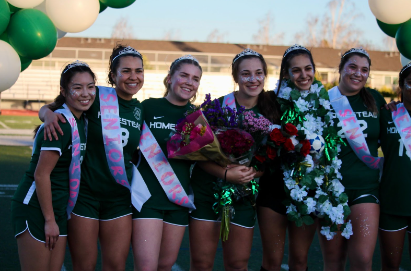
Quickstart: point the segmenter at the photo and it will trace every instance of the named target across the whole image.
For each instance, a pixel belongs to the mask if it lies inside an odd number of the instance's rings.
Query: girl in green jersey
[[[220,223],[212,208],[214,201],[213,182],[218,178],[237,184],[244,184],[261,175],[260,171],[256,172],[254,168],[243,166],[224,168],[213,162],[200,162],[194,167],[191,179],[194,195],[196,210],[191,213],[189,229],[190,239],[191,270],[212,270],[220,234]],[[257,114],[261,114],[274,123],[279,123],[279,115],[273,101],[272,93],[268,94],[264,90],[264,85],[267,74],[267,65],[262,55],[249,49],[247,49],[234,57],[232,65],[232,76],[239,89],[234,94],[236,106],[244,106],[246,110],[252,110]],[[223,242],[224,270],[247,270],[248,262],[250,255],[256,214],[254,206],[247,202],[234,202],[235,215],[230,224],[228,240]],[[222,96],[219,103],[224,104]]]
[[[411,154],[407,149],[398,132],[397,128],[392,119],[392,113],[388,110],[382,110],[381,115],[381,145],[385,160],[383,174],[381,180],[380,198],[381,202],[381,210],[379,224],[380,245],[382,266],[382,270],[399,270],[404,244],[405,235],[408,232],[409,241],[411,241],[411,212],[409,196],[411,187],[410,182],[409,168],[411,167]],[[411,111],[411,64],[404,66],[399,75],[399,87],[401,91],[401,101],[409,115]]]
[[[102,102],[100,98],[101,87],[96,89],[98,98],[94,104],[86,113],[89,121],[88,138],[88,149],[82,169],[82,175],[79,196],[71,218],[68,224],[68,239],[74,270],[94,270],[97,261],[98,251],[98,238],[101,250],[103,270],[124,270],[130,247],[132,228],[132,214],[130,190],[115,180],[109,167],[103,137],[100,106]],[[140,90],[144,83],[144,73],[142,55],[130,46],[117,45],[110,56],[108,82],[115,88],[109,90],[117,96],[109,100],[118,100],[118,108],[112,110],[119,113],[120,127],[116,126],[116,132],[122,133],[118,137],[122,147],[125,171],[121,170],[122,174],[126,173],[128,182],[131,183],[132,169],[131,158],[139,143],[142,118],[142,105],[133,96]],[[51,138],[52,135],[57,136],[53,128],[60,129],[55,120],[59,115],[43,109],[40,113],[41,119],[45,119],[45,134]]]
[[[286,209],[282,202],[286,199],[284,187],[283,171],[279,168],[267,178],[267,172],[260,180],[260,192],[257,200],[258,210],[258,218],[263,248],[263,260],[261,270],[280,270],[283,258],[286,234],[288,228],[289,242],[289,252],[288,263],[290,270],[306,270],[307,266],[308,252],[314,236],[316,228],[316,223],[299,227],[296,226],[295,222],[288,221]],[[288,48],[285,52],[281,63],[280,76],[278,83],[278,89],[273,90],[278,94],[282,91],[281,87],[286,80],[290,80],[296,87],[300,91],[308,91],[314,82],[315,66],[311,52],[302,46],[295,45]]]
[[[378,222],[380,210],[379,201],[379,170],[371,168],[360,159],[349,144],[342,128],[344,124],[336,118],[333,125],[337,128],[338,133],[345,142],[346,146],[341,146],[341,151],[338,156],[342,162],[340,171],[351,211],[347,220],[351,220],[353,234],[349,239],[345,239],[339,231],[332,240],[327,241],[324,236],[319,235],[324,261],[324,270],[345,270],[346,257],[348,256],[350,264],[350,270],[371,270],[372,260],[378,232]],[[370,155],[374,157],[378,157],[378,140],[380,136],[380,109],[385,103],[384,98],[375,90],[364,88],[370,73],[371,60],[366,50],[353,48],[343,54],[339,67],[340,78],[338,89],[342,96],[347,99],[354,113],[361,130],[356,130],[357,137],[363,133]]]
[[[142,159],[138,167],[140,173],[150,192],[151,196],[144,204],[140,212],[133,208],[133,227],[132,242],[135,270],[171,270],[177,258],[184,233],[189,220],[189,209],[170,201],[167,195],[169,189],[164,189],[152,169],[153,164],[141,154]],[[144,110],[144,120],[165,156],[167,157],[167,143],[170,133],[174,130],[174,126],[191,107],[191,103],[196,97],[202,75],[202,68],[194,57],[187,55],[173,61],[168,74],[164,80],[166,92],[163,98],[151,98],[142,102]],[[192,161],[173,159],[168,159],[169,165],[175,174],[174,178],[178,180],[184,192],[189,196],[190,168]]]
[[[70,123],[62,123],[61,128],[65,131],[65,135],[52,142],[43,139],[44,129],[36,129],[37,134],[30,163],[29,169],[20,183],[12,201],[12,222],[17,240],[19,256],[22,270],[42,271],[47,270],[61,270],[64,259],[67,236],[67,207],[69,199],[69,168],[72,161],[72,132]],[[59,109],[65,104],[71,112],[75,118],[80,139],[80,145],[78,149],[80,153],[79,162],[83,160],[86,142],[84,112],[92,105],[96,95],[95,82],[95,75],[85,62],[73,62],[65,67],[61,75],[60,84],[60,92],[50,109],[55,110]]]

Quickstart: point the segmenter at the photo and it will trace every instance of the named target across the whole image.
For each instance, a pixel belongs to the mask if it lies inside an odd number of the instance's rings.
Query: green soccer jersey
[[[342,165],[340,171],[342,175],[342,183],[346,189],[366,189],[377,188],[379,185],[379,170],[371,169],[361,160],[357,156],[347,141],[342,129],[342,124],[334,113],[334,126],[346,145],[341,145],[341,151],[338,157],[342,160]],[[369,91],[375,99],[376,105],[379,113],[375,115],[372,112],[368,111],[360,95],[347,96],[349,102],[356,116],[361,130],[364,135],[370,152],[372,156],[377,157],[378,155],[378,142],[380,134],[380,108],[386,103],[383,97],[375,90],[369,88]]]
[[[144,113],[144,120],[154,136],[165,156],[167,157],[167,142],[172,131],[174,131],[176,122],[185,117],[183,114],[187,112],[191,105],[190,103],[184,106],[178,106],[171,103],[165,98],[151,98],[142,102]],[[176,210],[184,208],[174,203],[170,202],[167,196],[144,156],[142,155],[142,159],[138,169],[149,189],[151,196],[149,200],[144,205],[144,207],[163,210]],[[176,175],[187,195],[189,194],[190,171],[191,161],[175,159],[168,159],[169,162]]]
[[[392,115],[390,111],[383,109],[381,112],[381,145],[384,156],[384,168],[380,188],[381,212],[393,215],[406,216],[411,216],[410,194],[411,190],[411,177],[409,171],[411,167],[411,154],[407,151],[394,123],[393,124]],[[411,111],[408,111],[409,115]]]
[[[215,192],[213,188],[214,183],[217,179],[216,177],[208,173],[202,169],[197,165],[196,165],[193,170],[191,178],[191,182],[192,186],[194,192],[195,202],[199,202],[214,203],[215,201],[214,194]],[[256,105],[252,108],[245,111],[253,111],[257,116],[260,112],[259,109]],[[219,98],[220,104],[223,104],[224,96]],[[236,99],[236,108],[241,108]],[[237,209],[242,207],[240,206],[235,204]],[[247,201],[246,206],[250,203]]]
[[[48,141],[50,140],[44,140],[44,130],[39,131],[35,144],[28,171],[24,175],[13,198],[16,201],[28,204],[34,207],[40,208],[40,205],[38,201],[34,179],[34,175],[39,159],[41,151],[59,151],[60,157],[50,175],[53,208],[56,215],[65,214],[69,197],[69,168],[72,156],[72,136],[70,123],[66,122],[67,123],[60,123],[60,126],[63,131],[64,135],[60,136],[58,140]],[[79,119],[76,118],[81,145],[80,146],[80,162],[82,162],[86,151],[86,144],[85,125],[84,116]]]
[[[97,87],[95,102],[87,112],[87,116],[89,121],[88,130],[88,149],[82,169],[82,177],[80,189],[80,196],[83,190],[89,194],[91,193],[99,200],[103,200],[108,197],[115,198],[130,197],[130,192],[127,188],[116,182],[109,169],[106,157],[103,139],[100,111],[100,107],[99,92]],[[124,161],[129,183],[131,182],[132,172],[131,158],[139,143],[141,131],[141,126],[143,117],[141,104],[138,100],[134,99],[127,101],[117,96],[119,105],[119,112]]]

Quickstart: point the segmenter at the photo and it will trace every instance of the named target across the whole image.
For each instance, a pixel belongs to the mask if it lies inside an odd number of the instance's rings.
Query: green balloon
[[[100,8],[99,13],[103,12],[107,7],[107,5],[103,4],[100,0],[99,5],[100,3]]]
[[[4,32],[6,30],[10,20],[10,10],[8,4],[9,3],[5,0],[0,0],[0,34]]]
[[[32,62],[32,60],[28,58],[23,57],[19,55],[21,64],[21,72],[22,72],[29,67]]]
[[[114,8],[124,8],[132,4],[137,0],[100,0],[101,3],[109,7]]]
[[[402,55],[409,59],[411,59],[411,19],[401,25],[398,30],[395,37],[398,49]]]
[[[4,41],[8,43],[9,43],[9,40],[8,35],[6,30],[5,32],[3,32],[0,36],[0,40]]]
[[[56,46],[57,40],[57,31],[51,20],[41,11],[34,9],[23,9],[23,10],[16,12],[11,18],[9,26],[7,30],[10,43],[17,52],[17,53],[23,57],[31,59],[40,59],[50,54]]]
[[[15,13],[20,10],[22,9],[17,7],[16,7],[12,5],[9,3],[8,2],[9,8],[11,13]]]
[[[383,22],[382,22],[377,19],[377,23],[381,30],[386,34],[391,37],[395,38],[396,33],[398,29],[401,25],[402,24],[387,24]]]

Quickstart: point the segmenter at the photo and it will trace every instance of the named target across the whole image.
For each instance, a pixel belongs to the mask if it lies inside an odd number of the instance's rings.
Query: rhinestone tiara
[[[406,70],[411,67],[411,62],[410,62],[407,64],[401,69],[400,74],[401,74]]]
[[[246,56],[254,56],[261,57],[261,53],[260,55],[259,53],[248,48],[244,50],[241,53],[237,54],[232,63],[234,64],[239,58]]]
[[[177,63],[182,60],[191,60],[195,62],[199,65],[200,65],[198,60],[196,58],[189,54],[190,55],[185,55],[173,61],[170,67],[170,69]]]
[[[370,57],[367,51],[361,48],[352,48],[346,52],[341,58],[343,58],[349,54],[353,53],[357,53],[365,55],[366,57],[370,59]]]
[[[115,56],[112,60],[112,62],[118,57],[124,54],[135,55],[141,58],[142,60],[142,55],[136,50],[130,46],[128,46],[126,47],[119,52],[118,55]]]
[[[309,53],[311,52],[306,48],[303,46],[296,44],[294,45],[289,47],[285,52],[283,56],[283,58],[289,53],[296,50],[303,50]]]
[[[89,65],[86,63],[82,61],[77,60],[67,65],[66,69],[63,72],[63,74],[67,72],[70,69],[74,67],[81,66],[88,67],[89,69]]]

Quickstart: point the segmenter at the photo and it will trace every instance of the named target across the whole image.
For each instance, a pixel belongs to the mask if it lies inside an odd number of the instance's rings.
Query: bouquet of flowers
[[[205,161],[210,159],[203,155],[202,148],[212,152],[218,152],[220,148],[219,144],[214,135],[201,110],[197,110],[178,122],[175,129],[175,132],[167,143],[167,150],[169,158],[199,161]]]
[[[224,167],[230,164],[235,164],[249,166],[255,151],[256,140],[246,129],[256,128],[252,132],[254,136],[259,133],[257,124],[261,126],[265,125],[260,118],[254,125],[254,119],[247,117],[252,115],[245,111],[241,106],[238,110],[227,107],[222,107],[218,99],[212,100],[210,94],[207,94],[204,102],[200,106],[191,108],[193,109],[186,113],[190,114],[194,111],[201,110],[209,123],[220,145],[220,152],[228,159],[224,160],[217,158],[222,155],[215,150],[208,152],[206,149],[201,152],[205,156]],[[240,185],[227,182],[219,178],[215,183],[214,188],[216,201],[213,206],[213,210],[218,214],[221,221],[220,235],[225,242],[228,237],[230,220],[234,217],[235,213],[233,203],[241,200],[250,201],[252,205],[255,205],[255,199],[258,189],[258,183],[254,180],[245,185]],[[245,130],[241,125],[241,121],[246,119],[247,125]]]
[[[311,216],[315,215],[321,218],[322,227],[320,232],[329,240],[333,238],[338,230],[342,231],[342,235],[348,240],[353,233],[350,221],[345,221],[350,213],[350,209],[347,202],[348,198],[344,191],[344,187],[341,183],[342,176],[339,172],[341,162],[337,156],[340,149],[340,144],[345,144],[337,134],[333,126],[333,114],[327,92],[319,81],[315,80],[309,91],[299,91],[288,79],[280,88],[278,99],[283,115],[281,119],[284,130],[293,131],[285,133],[284,140],[280,135],[285,131],[277,131],[273,141],[282,144],[283,148],[278,148],[277,155],[284,155],[282,149],[289,150],[293,149],[289,140],[293,141],[292,134],[299,140],[299,144],[294,144],[295,155],[288,152],[282,160],[282,168],[284,172],[285,188],[289,198],[285,203],[287,208],[287,215],[290,221],[294,221],[298,227],[304,224],[310,225],[314,222]],[[308,144],[304,139],[310,140],[310,149],[308,154]],[[314,145],[319,143],[319,148]]]

